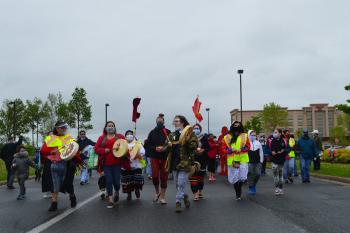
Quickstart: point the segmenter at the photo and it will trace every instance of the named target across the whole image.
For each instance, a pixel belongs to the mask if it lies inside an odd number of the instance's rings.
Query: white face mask
[[[126,139],[128,142],[132,142],[134,140],[134,136],[129,134],[130,135],[126,135]]]

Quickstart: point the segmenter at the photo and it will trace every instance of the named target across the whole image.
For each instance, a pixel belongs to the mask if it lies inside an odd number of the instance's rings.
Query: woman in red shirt
[[[210,149],[208,153],[208,163],[209,181],[211,182],[215,182],[216,180],[215,176],[216,168],[216,157],[218,150],[218,143],[219,142],[215,141],[214,136],[213,134],[209,134],[209,138],[208,140],[210,147]]]
[[[95,146],[95,151],[99,156],[99,167],[103,169],[104,174],[106,178],[106,186],[108,198],[108,203],[107,208],[113,208],[114,204],[119,201],[120,178],[121,172],[122,158],[116,158],[113,154],[113,145],[117,139],[124,139],[124,135],[118,134],[117,135],[115,123],[109,120],[105,125],[103,133],[99,138]],[[113,186],[115,191],[114,200],[113,197]]]

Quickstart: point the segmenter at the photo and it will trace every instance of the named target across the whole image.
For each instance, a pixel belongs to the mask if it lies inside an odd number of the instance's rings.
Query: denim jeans
[[[302,180],[305,181],[309,181],[310,179],[310,173],[311,159],[305,159],[302,157],[300,157],[300,162],[301,172]]]
[[[286,160],[284,164],[283,171],[283,176],[284,180],[287,180],[289,176],[290,177],[294,175],[294,170],[295,158],[290,158],[290,160]]]
[[[187,172],[183,171],[173,171],[174,182],[176,186],[177,193],[176,194],[176,202],[181,202],[184,198],[185,194],[186,196],[186,190],[185,192],[186,187],[189,177],[188,178],[189,174]]]
[[[260,163],[255,164],[251,163],[249,163],[248,168],[248,182],[249,186],[256,186],[257,183],[260,177],[261,173],[262,164]]]
[[[114,165],[110,166],[104,166],[104,172],[106,179],[106,184],[107,194],[108,196],[112,196],[113,194],[113,186],[116,193],[119,193],[120,186],[121,172],[121,166],[119,165]]]
[[[89,161],[85,160],[83,162],[83,167],[81,171],[81,182],[88,182],[89,180],[88,166],[88,162]]]

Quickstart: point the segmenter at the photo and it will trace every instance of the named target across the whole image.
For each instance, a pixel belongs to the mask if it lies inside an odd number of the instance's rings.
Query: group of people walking
[[[314,140],[310,138],[307,129],[298,141],[286,130],[275,129],[272,134],[267,137],[258,134],[253,130],[245,131],[241,122],[236,121],[228,128],[223,126],[221,134],[216,142],[213,135],[203,134],[201,124],[191,125],[183,115],[176,115],[173,120],[174,131],[165,128],[165,119],[163,114],[159,114],[156,119],[156,126],[149,134],[144,144],[137,139],[133,130],[127,130],[123,135],[117,132],[115,123],[111,121],[106,122],[101,135],[96,143],[87,138],[85,131],[80,131],[78,139],[74,139],[72,135],[67,132],[68,126],[64,121],[57,121],[54,130],[46,137],[40,152],[40,166],[42,170],[42,192],[52,200],[48,211],[57,211],[59,192],[68,193],[72,209],[77,205],[77,201],[74,189],[74,177],[78,168],[82,168],[80,185],[87,184],[92,171],[88,165],[89,156],[86,148],[91,147],[98,156],[96,167],[99,174],[99,186],[102,192],[101,198],[107,200],[107,208],[112,208],[119,200],[119,189],[127,195],[127,200],[132,200],[133,196],[140,198],[144,183],[143,169],[150,165],[148,172],[154,187],[154,194],[153,201],[163,205],[167,204],[166,196],[169,174],[172,174],[176,190],[176,196],[175,200],[176,212],[182,212],[184,208],[190,208],[190,196],[187,191],[189,183],[193,201],[200,201],[204,196],[204,180],[207,175],[211,183],[216,181],[217,154],[220,156],[221,175],[227,175],[228,181],[234,188],[237,200],[241,200],[243,184],[248,183],[248,195],[255,195],[257,191],[257,186],[260,176],[265,173],[267,161],[271,161],[275,191],[275,195],[284,195],[283,184],[288,182],[292,184],[296,169],[295,154],[300,154],[301,175],[303,183],[310,183],[310,164],[322,151],[322,145],[318,137],[318,132],[313,132]],[[13,171],[17,171],[17,177],[21,188],[18,200],[24,199],[25,193],[24,181],[29,177],[29,166],[36,166],[28,158],[28,154],[23,147],[19,147],[21,140],[12,145],[18,152],[8,165],[8,188],[13,188]],[[128,152],[125,156],[117,157],[113,152],[115,143],[121,139],[126,140],[129,152],[137,146],[137,154],[132,158]],[[60,156],[65,146],[75,140],[79,145],[79,154],[70,160],[62,160]],[[2,150],[9,150],[14,148],[8,147]]]

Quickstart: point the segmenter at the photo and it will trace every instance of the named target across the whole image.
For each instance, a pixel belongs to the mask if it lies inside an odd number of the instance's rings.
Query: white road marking
[[[38,226],[27,232],[28,233],[39,233],[47,229],[56,223],[62,220],[82,207],[90,202],[96,198],[100,196],[101,192],[99,192],[94,195],[80,203],[74,208],[67,209],[67,210],[51,219],[44,223]]]

